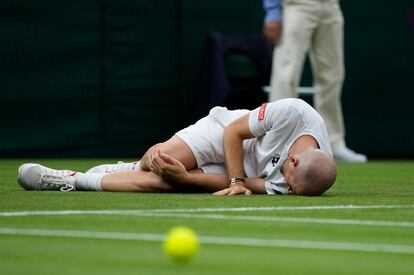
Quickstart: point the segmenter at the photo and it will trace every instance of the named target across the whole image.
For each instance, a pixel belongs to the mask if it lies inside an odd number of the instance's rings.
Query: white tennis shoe
[[[75,190],[75,182],[76,180],[74,176],[75,172],[68,170],[57,170],[46,167],[39,164],[31,163],[21,165],[18,169],[17,181],[24,189],[29,190],[42,190],[61,191],[66,192],[70,191]]]
[[[367,162],[367,158],[365,155],[361,154],[355,152],[343,145],[344,146],[341,146],[333,147],[333,153],[335,160],[350,163],[365,163]]]
[[[139,170],[139,161],[137,161],[129,163],[125,163],[119,160],[117,164],[105,164],[94,167],[85,172],[86,174],[89,173],[112,173],[128,171]]]

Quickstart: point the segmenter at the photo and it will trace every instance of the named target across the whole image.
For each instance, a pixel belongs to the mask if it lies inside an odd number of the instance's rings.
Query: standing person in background
[[[306,55],[309,50],[315,88],[314,101],[315,108],[325,120],[335,160],[357,163],[367,162],[366,156],[355,152],[347,148],[345,142],[345,134],[341,103],[341,92],[344,76],[343,39],[343,17],[338,0],[263,0],[263,5],[266,12],[263,29],[264,35],[271,43],[275,45],[273,57],[271,84],[272,90],[268,101],[274,101],[289,97],[296,97]]]

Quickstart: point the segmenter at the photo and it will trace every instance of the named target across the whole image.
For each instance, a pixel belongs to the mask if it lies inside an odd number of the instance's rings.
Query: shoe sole
[[[18,169],[18,173],[17,180],[20,186],[24,188],[26,190],[34,190],[32,186],[28,185],[24,180],[23,178],[27,171],[33,167],[37,166],[39,164],[31,163],[25,163],[27,164],[22,164]]]

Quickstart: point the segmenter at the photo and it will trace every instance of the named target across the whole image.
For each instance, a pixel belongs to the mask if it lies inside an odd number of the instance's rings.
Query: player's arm
[[[262,194],[266,193],[264,179],[260,178],[245,178],[245,182],[242,184],[237,184],[231,187],[228,187],[228,178],[226,175],[205,173],[191,173],[195,170],[189,172],[187,177],[184,177],[182,183],[200,187],[207,191],[212,192],[216,192],[212,195],[235,195],[242,194],[246,195],[257,194]]]
[[[254,194],[265,194],[266,192],[265,187],[265,183],[263,178],[245,178],[245,182],[242,184],[237,184],[232,186],[213,193],[213,195],[235,195],[242,194],[249,195],[253,193]]]
[[[248,124],[249,116],[248,114],[234,121],[227,126],[224,131],[224,157],[229,179],[234,178],[243,178],[245,177],[244,173],[243,160],[244,159],[243,142],[246,139],[254,138],[254,135],[250,132]]]
[[[158,152],[154,157],[153,161],[149,162],[149,169],[156,174],[166,181],[184,185],[190,185],[198,187],[206,191],[213,192],[223,189],[227,187],[228,178],[226,175],[218,174],[205,174],[199,169],[187,171],[185,167],[181,162],[174,158],[166,154]]]
[[[280,123],[284,123],[280,119],[280,115],[286,108],[280,108],[281,103],[264,103],[259,107],[255,109],[248,114],[231,123],[225,128],[224,135],[224,157],[229,178],[244,178],[244,172],[243,161],[244,157],[243,144],[244,140],[256,137],[260,137],[264,135],[269,131],[277,128],[276,126]],[[218,195],[227,194],[240,194],[247,193],[245,189],[251,188],[251,185],[246,184],[239,182],[217,193]],[[265,193],[265,186],[264,179],[255,179],[256,186],[261,187],[260,188],[258,193]],[[246,179],[243,180],[247,183]]]
[[[150,169],[162,178],[167,181],[185,185],[190,185],[199,187],[206,191],[212,192],[216,192],[215,195],[223,195],[244,194],[249,195],[252,193],[265,193],[264,184],[264,180],[259,178],[251,178],[245,179],[245,186],[236,188],[233,190],[228,190],[228,176],[220,174],[203,173],[199,170],[195,170],[187,171],[185,167],[182,163],[168,155],[167,154],[159,153],[150,164]],[[219,189],[221,193],[216,193]]]
[[[229,179],[238,179],[229,186],[229,182],[228,180],[226,186],[219,191],[214,193],[214,195],[232,195],[241,194],[250,195],[252,191],[246,181],[244,172],[243,161],[244,157],[243,142],[246,139],[254,138],[253,134],[250,132],[248,124],[249,118],[248,114],[230,123],[226,128],[225,127],[223,141],[224,139],[224,157]],[[260,185],[262,179],[257,179],[258,185]],[[260,188],[258,193],[263,193]],[[264,189],[264,181],[262,183]],[[253,192],[256,192],[255,188]],[[252,185],[253,187],[257,185]]]

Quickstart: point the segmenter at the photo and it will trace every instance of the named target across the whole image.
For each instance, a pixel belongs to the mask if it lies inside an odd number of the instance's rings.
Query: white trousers
[[[283,0],[283,9],[282,36],[274,51],[271,82],[272,90],[269,100],[274,101],[288,97],[298,97],[297,90],[302,72],[306,55],[309,52],[313,76],[313,84],[315,91],[314,98],[314,106],[325,121],[332,146],[343,144],[345,134],[341,103],[341,92],[344,76],[343,43],[343,19],[338,0]]]

